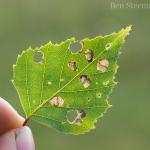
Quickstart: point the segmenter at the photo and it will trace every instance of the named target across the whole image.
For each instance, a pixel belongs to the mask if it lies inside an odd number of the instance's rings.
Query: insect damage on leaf
[[[82,125],[83,119],[86,115],[85,111],[81,110],[70,110],[72,111],[68,111],[67,114],[67,119],[70,124],[77,125],[79,126]]]
[[[86,76],[88,75],[81,75],[80,78],[81,83],[83,84],[84,88],[88,88],[90,86],[91,82],[91,80]]]
[[[68,63],[68,66],[71,70],[76,71],[77,67],[76,62],[72,61]]]
[[[36,51],[33,59],[34,59],[34,62],[37,63],[42,64],[43,63],[43,59],[44,55],[43,52],[39,51]]]
[[[53,106],[60,107],[62,107],[64,103],[64,101],[61,97],[57,96],[56,96],[51,99],[53,100],[50,100],[50,104]]]
[[[94,55],[92,51],[91,50],[87,50],[85,53],[85,58],[86,56],[87,61],[92,62],[93,58],[93,54]]]
[[[97,63],[97,70],[101,71],[102,72],[108,71],[107,70],[109,65],[109,61],[106,59],[104,59],[100,61]]]
[[[69,39],[59,44],[54,44],[50,42],[45,45],[35,49],[30,48],[24,51],[19,55],[16,63],[13,67],[13,83],[17,91],[24,111],[26,115],[26,120],[25,125],[29,120],[33,120],[68,134],[81,134],[89,131],[94,128],[98,118],[102,117],[105,112],[107,111],[110,106],[108,99],[113,88],[116,84],[115,80],[115,76],[118,67],[117,62],[120,52],[120,50],[125,41],[125,37],[130,33],[131,25],[119,32],[104,36],[99,36],[95,38],[91,39],[88,38],[81,40],[82,46],[77,52],[75,48],[73,53],[70,47],[76,42],[74,38]]]

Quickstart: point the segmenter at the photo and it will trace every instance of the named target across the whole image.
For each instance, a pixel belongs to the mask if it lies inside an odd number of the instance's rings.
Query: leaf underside
[[[86,38],[81,41],[82,45],[81,49],[75,53],[72,53],[70,47],[75,41],[74,37],[59,44],[52,44],[51,42],[39,48],[34,49],[30,48],[24,51],[19,55],[16,63],[13,67],[13,79],[12,81],[17,91],[24,111],[26,115],[26,119],[32,119],[38,122],[56,129],[59,131],[70,134],[79,134],[87,132],[95,127],[98,118],[102,117],[109,107],[108,98],[112,90],[116,83],[115,81],[115,76],[118,67],[117,62],[118,57],[120,54],[120,47],[125,43],[125,38],[129,33],[131,29],[131,25],[125,29],[122,29],[120,32],[105,36],[99,36],[93,39]],[[77,114],[72,122],[67,117],[67,113],[75,110]],[[35,62],[34,57],[37,52],[43,53],[40,62]]]

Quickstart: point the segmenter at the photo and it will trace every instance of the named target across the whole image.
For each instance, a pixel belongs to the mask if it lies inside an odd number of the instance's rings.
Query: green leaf
[[[107,110],[111,106],[108,102],[108,98],[116,82],[114,81],[118,66],[116,63],[119,55],[121,46],[125,43],[125,38],[129,33],[131,29],[131,25],[125,29],[122,29],[120,32],[105,36],[99,36],[93,39],[86,38],[81,41],[82,45],[82,49],[75,53],[71,52],[70,46],[75,42],[74,38],[69,39],[59,44],[54,44],[50,42],[45,45],[35,49],[30,48],[24,51],[19,55],[16,63],[13,67],[13,83],[17,91],[23,108],[26,115],[26,121],[32,119],[38,122],[56,129],[62,132],[72,134],[80,134],[88,131],[94,128],[98,118],[102,117]]]

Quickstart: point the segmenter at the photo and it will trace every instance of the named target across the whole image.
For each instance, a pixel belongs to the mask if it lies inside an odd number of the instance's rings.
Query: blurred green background
[[[133,33],[127,38],[127,42],[123,48],[123,53],[119,60],[120,68],[117,76],[118,84],[110,98],[111,103],[113,106],[109,111],[96,125],[97,128],[89,133],[77,136],[66,135],[33,122],[30,125],[33,131],[37,150],[100,150],[150,150],[150,9],[110,9],[111,0],[28,0],[0,0],[0,96],[7,100],[22,114],[23,114],[16,91],[15,90],[10,81],[12,78],[12,64],[15,63],[17,56],[23,49],[27,49],[29,46],[36,47],[49,41],[58,42],[74,36],[79,40],[85,37],[89,37],[91,38],[101,34],[105,35],[115,31],[119,31],[121,28],[131,24],[133,25]],[[141,2],[149,2],[145,0]]]

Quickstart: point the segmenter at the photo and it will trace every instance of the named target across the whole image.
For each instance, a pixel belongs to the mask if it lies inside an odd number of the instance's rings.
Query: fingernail
[[[16,132],[16,142],[17,150],[35,150],[35,147],[33,138],[32,133],[29,127],[26,126],[19,129],[16,129],[15,134]]]

